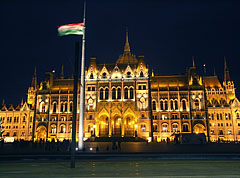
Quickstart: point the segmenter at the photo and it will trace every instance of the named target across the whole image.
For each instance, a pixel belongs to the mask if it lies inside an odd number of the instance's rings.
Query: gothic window
[[[229,114],[225,113],[225,119],[228,120],[228,115]]]
[[[130,88],[130,99],[131,99],[135,98],[133,96],[133,88]]]
[[[105,79],[107,78],[107,74],[105,72],[102,74],[102,78]]]
[[[222,113],[220,113],[220,120],[223,120]]]
[[[184,126],[183,124],[183,130],[181,131],[185,132],[188,132],[189,131],[188,126],[186,123]]]
[[[105,99],[108,100],[109,96],[109,89],[107,87],[105,90]]]
[[[121,99],[121,88],[118,88],[117,91],[117,99]]]
[[[162,126],[162,132],[167,132],[168,130],[168,126],[169,125],[165,124],[163,125]]]
[[[45,112],[45,103],[42,103],[41,106],[41,112]]]
[[[178,130],[178,125],[177,124],[173,124],[172,127],[173,132],[177,132]]]
[[[124,90],[124,98],[127,99],[128,99],[128,89],[126,87]]]
[[[66,127],[63,123],[61,126],[60,124],[60,133],[65,133],[66,131]]]
[[[152,104],[152,110],[154,110],[155,112],[156,108],[156,101],[153,101]]]
[[[67,102],[65,102],[64,112],[67,112],[67,107],[68,109],[67,105],[68,106]]]
[[[231,120],[231,114],[229,112],[228,117],[228,119]]]
[[[217,112],[217,120],[219,120],[219,114]]]
[[[157,132],[158,128],[157,124],[154,124],[153,127],[153,132]]]
[[[175,110],[178,110],[178,102],[179,101],[175,100]]]
[[[173,107],[173,100],[171,100],[170,103],[171,110],[175,109]]]
[[[146,125],[145,124],[141,124],[141,132],[145,132],[146,130]]]
[[[197,99],[194,100],[195,108],[196,110],[200,110],[199,109],[200,104],[199,106],[199,100]]]
[[[212,120],[214,120],[214,114],[211,115]]]
[[[70,106],[70,112],[74,111],[73,110],[73,103],[71,101]]]
[[[93,79],[93,73],[90,74],[90,79]]]
[[[182,100],[182,108],[185,112],[186,108],[186,101],[184,100]]]
[[[168,102],[169,101],[165,100],[165,110],[168,110]]]
[[[100,92],[100,100],[103,100],[103,89],[101,87]]]
[[[56,132],[56,125],[51,125],[51,133],[55,134]]]
[[[114,87],[112,90],[112,99],[116,99],[116,89]]]
[[[131,72],[127,72],[127,78],[131,78]]]
[[[64,104],[62,102],[61,105],[60,112],[63,112],[64,108]]]
[[[142,90],[142,86],[140,84],[138,87],[138,90]]]
[[[238,112],[237,115],[237,119],[240,119],[240,116]]]
[[[163,110],[163,101],[160,101],[160,110]]]
[[[219,130],[219,135],[223,135],[223,130]]]
[[[53,113],[56,113],[57,107],[57,103],[55,103],[57,102],[53,103]]]
[[[140,73],[140,77],[144,77],[142,70]]]

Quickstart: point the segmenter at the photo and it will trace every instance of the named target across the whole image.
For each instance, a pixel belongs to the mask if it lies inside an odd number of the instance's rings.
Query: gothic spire
[[[224,55],[224,80],[225,82],[230,80],[230,76],[228,67],[227,66],[226,58]]]
[[[37,87],[37,73],[36,75],[37,71],[36,73],[36,68],[35,66],[34,75],[32,81],[32,88],[33,86],[35,90]]]
[[[126,40],[124,48],[124,53],[130,53],[130,47],[128,37],[128,29],[126,29]]]
[[[192,55],[192,67],[195,67],[194,55],[193,57]]]

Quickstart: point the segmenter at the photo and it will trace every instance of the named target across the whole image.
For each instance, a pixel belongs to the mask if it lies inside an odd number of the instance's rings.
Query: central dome
[[[130,47],[128,39],[128,32],[126,32],[126,42],[124,48],[124,53],[121,55],[119,57],[116,63],[117,64],[136,64],[138,63],[138,59],[134,56],[136,55],[131,54],[130,49]]]

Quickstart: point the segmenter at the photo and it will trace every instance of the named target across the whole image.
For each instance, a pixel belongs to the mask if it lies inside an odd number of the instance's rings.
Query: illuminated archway
[[[114,136],[120,137],[121,136],[122,122],[122,121],[121,117],[117,116],[115,116],[114,119],[113,135]]]
[[[200,123],[196,124],[193,128],[193,133],[199,134],[200,133],[204,133],[205,129],[205,127],[201,124]]]
[[[98,121],[99,123],[99,136],[101,137],[105,137],[109,136],[109,119],[106,115],[102,115],[99,119]]]
[[[36,133],[37,141],[44,140],[46,140],[47,132],[47,128],[43,125],[42,125],[38,127],[36,131]]]

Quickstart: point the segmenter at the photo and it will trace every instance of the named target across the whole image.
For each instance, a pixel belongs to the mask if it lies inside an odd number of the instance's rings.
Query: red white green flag
[[[59,26],[58,29],[59,36],[72,35],[70,34],[79,35],[83,35],[83,33],[84,23],[75,23],[77,24],[73,24],[63,25]]]

